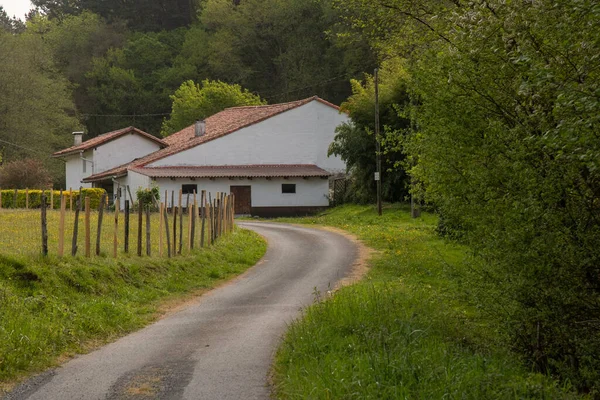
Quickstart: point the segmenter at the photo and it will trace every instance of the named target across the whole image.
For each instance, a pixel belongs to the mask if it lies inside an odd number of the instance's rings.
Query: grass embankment
[[[417,220],[411,219],[407,209],[396,206],[385,208],[383,217],[378,217],[373,207],[343,206],[315,218],[287,219],[282,221],[335,226],[353,233],[378,252],[371,261],[371,270],[363,281],[340,290],[332,297],[308,308],[301,319],[292,324],[277,354],[274,370],[275,391],[279,398],[368,399],[402,398],[411,399],[439,399],[570,398],[574,397],[545,376],[527,371],[519,362],[517,356],[509,352],[504,339],[495,328],[495,322],[470,301],[468,294],[468,271],[475,266],[466,249],[439,238],[435,233],[436,216],[425,214]]]
[[[146,325],[159,316],[161,304],[184,294],[214,287],[219,282],[243,271],[257,262],[266,250],[266,242],[253,232],[236,228],[233,234],[220,238],[213,247],[196,250],[190,254],[171,258],[125,257],[118,259],[96,257],[89,259],[80,257],[50,258],[15,256],[0,256],[0,383],[6,383],[27,373],[38,371],[51,365],[63,356],[83,351]]]

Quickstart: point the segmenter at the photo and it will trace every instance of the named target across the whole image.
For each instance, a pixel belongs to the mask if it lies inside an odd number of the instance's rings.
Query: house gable
[[[145,164],[149,167],[197,165],[281,164],[313,164],[329,171],[345,170],[345,165],[340,158],[327,156],[327,150],[335,135],[336,127],[349,119],[347,115],[339,113],[338,109],[320,101],[311,101],[290,109],[228,134]]]

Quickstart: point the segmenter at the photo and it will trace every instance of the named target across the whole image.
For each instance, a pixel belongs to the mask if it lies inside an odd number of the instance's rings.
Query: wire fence
[[[39,209],[17,208],[0,208],[0,255],[44,256],[122,257],[128,256],[155,257],[172,257],[188,254],[196,248],[211,246],[220,237],[234,231],[234,198],[233,194],[217,193],[214,199],[202,191],[198,196],[195,192],[184,207],[180,191],[178,204],[167,207],[164,202],[152,201],[145,203],[141,200],[132,205],[127,199],[122,206],[117,199],[111,210],[107,208],[106,193],[93,209],[89,196],[70,197],[65,194],[59,195],[58,206],[52,210],[49,206],[50,198],[45,194],[41,195]]]

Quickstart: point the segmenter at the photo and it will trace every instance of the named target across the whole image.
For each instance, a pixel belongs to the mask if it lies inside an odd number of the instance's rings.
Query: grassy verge
[[[576,396],[547,377],[526,370],[515,355],[506,350],[506,341],[498,332],[493,316],[485,315],[468,297],[468,270],[477,266],[464,247],[441,240],[434,232],[436,217],[426,214],[415,220],[411,219],[407,209],[397,206],[387,207],[380,219],[371,206],[343,206],[317,217],[282,220],[290,222],[328,225],[338,227],[353,233],[378,252],[371,262],[371,270],[365,280],[337,292],[334,296],[307,309],[302,318],[291,325],[277,354],[274,369],[275,392],[278,397],[288,399],[384,399],[388,398],[437,399],[572,398]]]
[[[0,382],[5,384],[27,373],[38,371],[53,364],[62,356],[83,351],[96,344],[102,343],[144,326],[158,317],[159,306],[166,300],[195,291],[212,288],[221,281],[242,272],[257,262],[266,250],[266,242],[253,232],[238,229],[232,234],[221,238],[213,247],[196,250],[189,254],[168,259],[128,257],[116,260],[111,258],[97,257],[90,259],[80,258],[34,258],[22,256],[0,256]]]

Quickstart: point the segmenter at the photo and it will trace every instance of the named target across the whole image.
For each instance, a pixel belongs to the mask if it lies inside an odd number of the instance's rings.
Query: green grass
[[[266,242],[256,234],[247,230],[237,229],[232,234],[219,239],[213,247],[195,250],[190,254],[172,258],[124,257],[117,259],[98,257],[88,259],[81,257],[72,258],[13,256],[0,255],[0,382],[5,384],[29,373],[39,371],[56,363],[62,356],[80,352],[144,326],[158,317],[160,307],[165,301],[180,298],[185,294],[211,288],[223,280],[240,273],[257,262],[266,250]]]
[[[468,270],[476,267],[477,261],[469,257],[467,249],[439,238],[434,231],[437,217],[425,213],[420,219],[411,219],[407,208],[400,206],[387,206],[382,217],[378,217],[373,207],[348,205],[331,210],[322,216],[279,220],[290,222],[336,226],[350,232],[378,251],[370,262],[371,270],[363,281],[340,290],[333,296],[308,308],[301,319],[292,324],[277,354],[274,369],[275,394],[282,399],[479,399],[574,398],[568,387],[561,387],[548,377],[528,371],[508,349],[506,341],[496,328],[499,322],[484,314],[469,296]]]

